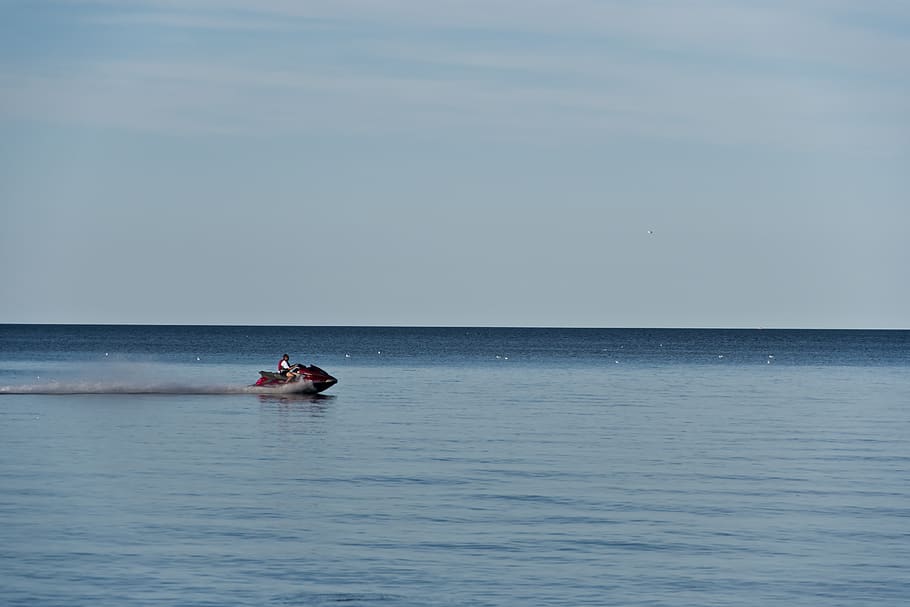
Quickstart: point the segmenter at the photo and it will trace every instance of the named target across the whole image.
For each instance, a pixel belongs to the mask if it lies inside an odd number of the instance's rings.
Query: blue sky
[[[487,1],[96,0],[0,1],[0,322],[107,323],[910,328],[910,4],[894,1]]]

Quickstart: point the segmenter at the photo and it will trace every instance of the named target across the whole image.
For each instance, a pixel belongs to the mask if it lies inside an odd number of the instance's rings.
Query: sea
[[[905,606],[910,604],[910,331],[333,327],[0,325],[0,606],[538,606]],[[261,370],[272,370],[284,352],[295,362],[316,364],[338,378],[338,384],[320,395],[253,394],[249,389]]]

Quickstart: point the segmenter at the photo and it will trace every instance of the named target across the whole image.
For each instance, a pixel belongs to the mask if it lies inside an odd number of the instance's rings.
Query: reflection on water
[[[261,413],[260,422],[268,422],[263,425],[263,439],[268,442],[284,442],[291,436],[305,436],[321,435],[326,432],[326,422],[336,396],[319,394],[264,394],[257,396]],[[310,458],[313,454],[305,452],[305,445],[299,444],[296,446],[304,449],[301,457]]]
[[[335,398],[335,394],[259,394],[259,402],[264,403],[283,403],[287,404],[294,403],[321,403],[326,404]]]

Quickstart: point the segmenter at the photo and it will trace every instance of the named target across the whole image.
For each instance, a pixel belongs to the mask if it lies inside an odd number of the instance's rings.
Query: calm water
[[[575,605],[811,606],[910,605],[910,332],[190,327],[0,326],[0,604],[37,606],[212,605]],[[260,369],[271,369],[284,351],[295,361],[315,362],[338,377],[339,384],[318,397],[277,398],[242,393]]]

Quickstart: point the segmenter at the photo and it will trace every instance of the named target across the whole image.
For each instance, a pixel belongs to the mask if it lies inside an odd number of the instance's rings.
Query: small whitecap
[[[352,356],[348,353],[346,353],[345,356],[345,358],[349,358]]]

